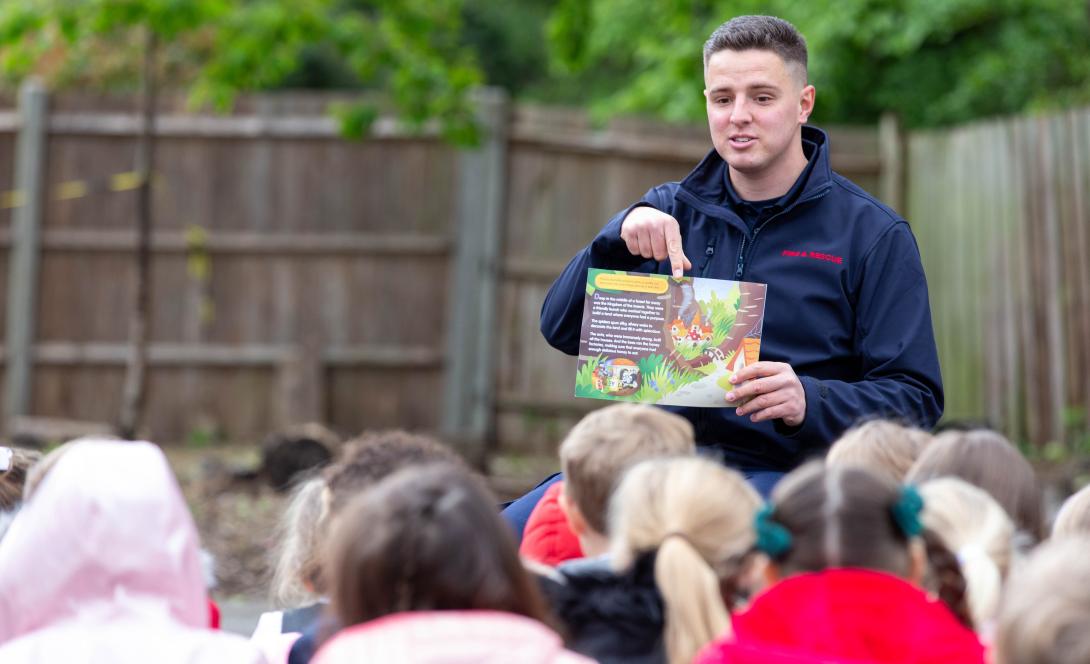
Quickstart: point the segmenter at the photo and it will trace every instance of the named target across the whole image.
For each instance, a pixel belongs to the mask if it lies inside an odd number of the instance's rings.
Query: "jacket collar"
[[[732,207],[732,197],[727,184],[727,164],[713,148],[703,159],[679,184],[678,197],[707,215],[728,221],[747,231],[746,227]],[[827,134],[822,130],[805,124],[802,128],[802,139],[804,152],[811,163],[800,176],[806,182],[798,183],[790,189],[794,195],[791,200],[784,201],[784,211],[800,203],[821,197],[830,189],[832,181],[832,171],[829,163]]]

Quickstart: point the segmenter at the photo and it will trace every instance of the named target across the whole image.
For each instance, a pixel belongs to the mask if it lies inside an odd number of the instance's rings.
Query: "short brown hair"
[[[493,497],[466,469],[448,464],[403,469],[358,496],[335,521],[325,565],[331,575],[331,607],[344,627],[397,612],[427,610],[483,610],[504,611],[543,621],[548,617],[540,592],[520,562],[513,537],[496,509]]]
[[[736,17],[720,25],[705,42],[703,50],[703,60],[705,68],[713,55],[723,50],[739,51],[752,50],[761,50],[774,52],[789,65],[794,65],[801,71],[803,83],[807,78],[808,56],[805,39],[791,23],[777,17],[758,15],[750,15]]]
[[[913,464],[932,439],[930,434],[918,428],[905,426],[889,420],[871,420],[855,427],[843,434],[832,446],[827,454],[826,461],[828,465],[853,465],[862,467],[899,483],[903,482]]]
[[[921,455],[910,471],[906,480],[919,484],[931,479],[947,476],[958,477],[988,492],[1006,511],[1018,529],[1038,541],[1044,537],[1044,524],[1041,489],[1034,470],[1018,449],[999,433],[985,428],[965,431],[947,431],[939,434]]]
[[[589,526],[601,534],[607,533],[607,514],[610,495],[625,470],[636,463],[654,457],[688,454],[695,452],[693,426],[683,418],[651,405],[623,403],[609,406],[590,413],[574,426],[560,446],[559,454],[565,478],[565,491],[578,508]]]
[[[448,447],[432,437],[399,430],[388,430],[366,433],[346,443],[341,460],[326,469],[324,475],[329,492],[329,514],[337,514],[359,493],[395,472],[406,467],[441,462],[458,465],[463,463],[460,457]]]

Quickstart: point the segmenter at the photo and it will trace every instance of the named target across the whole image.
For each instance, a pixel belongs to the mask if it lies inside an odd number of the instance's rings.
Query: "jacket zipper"
[[[761,230],[773,221],[795,208],[799,205],[821,197],[826,193],[827,189],[823,188],[807,198],[798,201],[793,205],[775,214],[754,228],[752,239],[749,243],[751,251]],[[734,277],[736,281],[741,281],[744,274],[746,254],[747,239],[744,234],[740,245],[736,263],[736,268]]]
[[[705,253],[705,259],[700,271],[701,277],[705,277],[710,267],[715,250],[718,237],[714,235],[709,238]]]

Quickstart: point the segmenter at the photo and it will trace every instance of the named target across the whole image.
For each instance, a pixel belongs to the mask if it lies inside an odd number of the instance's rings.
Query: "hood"
[[[0,643],[46,628],[64,624],[89,624],[151,619],[199,629],[208,625],[208,607],[198,550],[198,535],[178,486],[161,450],[151,443],[85,440],[75,443],[61,455],[16,518],[0,544]]]
[[[357,662],[399,662],[405,664],[498,664],[510,662],[529,664],[591,664],[591,660],[565,650],[559,636],[539,622],[514,614],[489,611],[438,611],[399,613],[342,630],[319,650],[313,664],[353,664]]]

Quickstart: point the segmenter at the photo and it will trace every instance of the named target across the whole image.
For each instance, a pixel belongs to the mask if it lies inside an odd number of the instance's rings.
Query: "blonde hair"
[[[274,602],[283,607],[297,607],[313,602],[321,591],[321,568],[323,521],[325,506],[323,498],[325,483],[319,476],[296,484],[278,528],[275,561],[271,590]]]
[[[1090,536],[1072,536],[1042,545],[1012,574],[1000,613],[995,648],[997,664],[1081,664],[1090,661],[1090,556]]]
[[[1052,527],[1051,533],[1053,538],[1065,537],[1078,534],[1090,535],[1090,486],[1087,486],[1066,499],[1058,512]]]
[[[651,458],[695,453],[693,427],[686,419],[650,405],[623,403],[606,407],[588,414],[573,427],[560,446],[559,455],[565,478],[565,492],[579,509],[588,525],[600,534],[607,534],[607,512],[610,495],[624,471],[635,463]]]
[[[920,429],[906,426],[887,420],[872,420],[848,430],[831,446],[826,459],[827,465],[855,465],[899,483],[903,482],[913,464],[932,438],[930,434]]]
[[[647,460],[633,467],[625,474],[611,502],[611,553],[614,566],[620,571],[631,567],[640,554],[657,550],[655,561],[655,581],[666,607],[665,639],[667,658],[670,663],[690,662],[700,648],[730,630],[728,607],[724,605],[722,587],[730,587],[741,571],[743,559],[754,543],[753,517],[760,504],[760,497],[741,475],[712,461],[691,457]]]
[[[919,488],[925,504],[921,519],[926,528],[935,534],[950,551],[955,554],[967,586],[969,610],[974,624],[978,630],[996,616],[1005,579],[1009,570],[1013,554],[1014,525],[1004,510],[988,493],[957,478],[947,477],[928,481]]]

